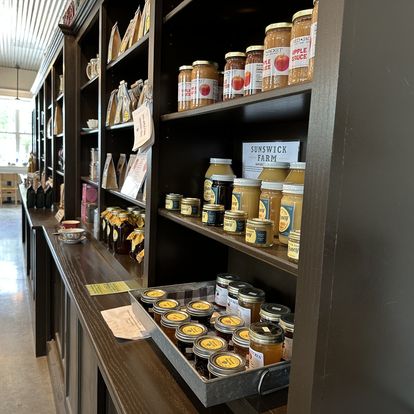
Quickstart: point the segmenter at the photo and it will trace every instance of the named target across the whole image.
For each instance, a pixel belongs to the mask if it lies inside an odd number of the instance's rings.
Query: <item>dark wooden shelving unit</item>
[[[95,134],[99,133],[99,129],[91,129],[89,130],[82,130],[80,133],[80,135],[84,136],[89,135]]]
[[[124,129],[128,129],[133,128],[133,122],[131,121],[132,122],[120,123],[122,124],[117,124],[110,126],[106,126],[106,128],[108,131],[115,130]]]
[[[85,183],[89,184],[95,187],[98,187],[99,186],[99,182],[94,181],[89,178],[90,177],[83,177],[85,176],[81,177],[81,181]]]
[[[61,176],[64,177],[65,175],[66,174],[62,171],[58,170],[56,170],[56,173]]]
[[[58,138],[63,138],[64,137],[64,133],[58,133],[60,134],[56,134],[55,137]]]
[[[63,100],[64,94],[65,93],[60,93],[56,98],[56,100],[54,101],[58,102],[62,100]]]
[[[186,7],[194,1],[195,0],[183,0],[172,10],[166,14],[164,18],[163,17],[163,22],[166,23],[170,21],[172,19]]]
[[[81,92],[82,91],[90,87],[97,87],[98,82],[99,78],[99,76],[96,76],[89,80],[80,87]]]
[[[119,191],[115,190],[106,189],[105,191],[122,199],[130,203],[138,206],[144,208],[146,207],[146,203],[144,201],[137,199],[135,199],[124,194]]]

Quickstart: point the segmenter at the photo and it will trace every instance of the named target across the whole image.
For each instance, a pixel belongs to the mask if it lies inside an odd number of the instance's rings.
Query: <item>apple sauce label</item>
[[[216,284],[215,299],[215,303],[220,306],[226,307],[227,306],[228,290]]]
[[[191,82],[182,82],[178,83],[178,102],[187,102],[191,101]]]
[[[317,22],[316,22],[311,25],[311,31],[310,50],[309,57],[310,59],[315,57],[316,44],[317,30]]]
[[[263,68],[263,63],[250,63],[245,66],[244,79],[244,92],[253,92],[257,90],[261,90],[262,86]]]
[[[310,36],[301,36],[291,40],[291,69],[301,68],[308,67],[309,63]]]
[[[191,95],[193,99],[197,102],[203,99],[213,100],[216,101],[217,99],[218,88],[218,84],[217,80],[210,79],[206,78],[198,78],[191,81]]]
[[[289,236],[291,230],[293,226],[294,216],[294,210],[295,210],[294,206],[282,205],[280,209],[279,229],[279,233],[283,235],[284,236]]]
[[[266,49],[264,52],[263,75],[263,78],[266,78],[276,76],[288,75],[289,71],[289,65],[290,47],[276,47],[274,48]]]
[[[223,98],[226,99],[233,98],[237,96],[244,96],[244,77],[245,71],[241,69],[232,69],[224,71],[224,81]]]
[[[249,348],[249,368],[251,369],[260,368],[264,366],[264,354],[256,351],[251,348]]]

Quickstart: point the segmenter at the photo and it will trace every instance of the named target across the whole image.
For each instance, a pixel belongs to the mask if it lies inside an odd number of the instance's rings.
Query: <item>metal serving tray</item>
[[[250,370],[223,378],[208,380],[199,375],[190,361],[186,359],[160,328],[149,313],[142,307],[139,300],[141,292],[146,289],[138,289],[130,292],[131,303],[134,314],[139,319],[154,341],[206,408],[256,394],[266,395],[287,387],[289,383],[290,362],[282,362],[264,367]],[[215,281],[210,282],[192,283],[163,286],[158,287],[168,292],[168,297],[176,299],[183,305],[194,299],[201,299],[214,302],[214,295]]]

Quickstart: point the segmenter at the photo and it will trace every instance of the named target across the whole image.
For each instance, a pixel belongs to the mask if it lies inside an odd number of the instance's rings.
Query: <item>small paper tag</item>
[[[56,215],[55,214],[55,218],[59,223],[63,220],[64,216],[64,211],[63,209],[59,209]]]
[[[137,150],[145,145],[151,139],[153,132],[153,122],[150,109],[145,103],[139,107],[132,113],[134,125],[134,140],[133,151],[137,151]]]

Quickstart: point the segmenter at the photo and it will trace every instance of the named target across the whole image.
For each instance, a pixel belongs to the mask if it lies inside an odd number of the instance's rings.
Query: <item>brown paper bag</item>
[[[122,83],[125,83],[122,80],[118,89],[116,101],[117,101],[116,107],[116,111],[115,115],[114,124],[119,124],[122,122],[123,98],[123,91],[121,87]]]
[[[143,80],[141,79],[132,84],[131,87],[128,92],[131,100],[131,106],[133,112],[136,108],[137,110],[139,100],[143,87]]]
[[[139,36],[139,31],[141,19],[141,12],[140,7],[139,7],[135,14],[133,21],[133,23],[132,32],[129,40],[129,44],[128,46],[130,47],[136,43],[139,39],[138,34]]]
[[[62,112],[60,105],[56,105],[55,107],[54,120],[54,134],[57,135],[62,133],[63,131]]]
[[[107,153],[107,155],[103,173],[102,180],[102,188],[107,189],[112,189],[116,190],[118,189],[116,173],[113,160],[112,155],[111,153]]]
[[[140,25],[138,35],[138,39],[140,39],[149,31],[150,25],[150,1],[146,0],[143,10],[140,22]]]
[[[129,45],[129,41],[133,33],[132,31],[133,29],[133,24],[134,20],[130,20],[130,22],[125,33],[123,38],[122,39],[121,45],[119,51],[119,55],[120,55],[126,51],[128,49]]]
[[[116,59],[119,54],[119,51],[121,43],[121,38],[118,27],[118,23],[116,22],[112,28],[108,47],[108,54],[107,63],[111,62],[112,60]]]
[[[116,89],[111,92],[110,98],[108,104],[106,118],[106,126],[111,126],[115,124],[115,119],[117,108],[117,99],[118,89]]]
[[[126,158],[126,154],[120,154],[119,160],[118,160],[116,172],[117,172],[118,182],[119,188],[122,188],[122,186],[125,180],[127,167]]]

